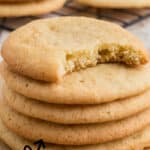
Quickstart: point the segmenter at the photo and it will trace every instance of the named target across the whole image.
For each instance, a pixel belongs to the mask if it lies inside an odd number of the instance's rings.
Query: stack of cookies
[[[31,16],[44,14],[50,12],[57,10],[62,7],[66,0],[0,0],[0,17],[12,17],[27,16]]]
[[[27,145],[36,150],[37,148],[33,143],[41,139],[46,143],[46,150],[135,150],[150,146],[150,89],[150,65],[148,62],[148,54],[142,43],[134,36],[115,24],[85,17],[62,17],[58,18],[39,20],[32,22],[22,27],[11,33],[7,40],[3,43],[2,54],[4,61],[1,65],[1,71],[4,81],[2,92],[0,115],[1,119],[0,124],[0,138],[14,150],[21,150]]]

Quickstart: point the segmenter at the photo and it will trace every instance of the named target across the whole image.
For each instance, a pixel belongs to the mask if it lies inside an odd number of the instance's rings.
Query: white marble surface
[[[139,37],[144,43],[147,49],[148,48],[150,52],[150,16],[147,20],[146,18],[145,20],[138,23],[132,26],[131,26],[128,28],[127,29]]]

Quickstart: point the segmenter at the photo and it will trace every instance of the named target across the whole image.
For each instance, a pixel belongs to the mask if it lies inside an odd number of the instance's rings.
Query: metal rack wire
[[[73,0],[68,0],[65,5],[62,9],[56,12],[54,12],[50,14],[40,16],[32,17],[24,17],[9,19],[5,19],[7,18],[0,19],[0,30],[4,30],[11,31],[24,24],[32,20],[36,19],[49,17],[56,16],[69,16],[67,15],[76,16],[87,16],[110,21],[115,22],[126,28],[145,19],[150,17],[150,8],[140,9],[130,9],[126,10],[116,9],[105,9],[93,8],[85,6],[83,6],[79,4]]]

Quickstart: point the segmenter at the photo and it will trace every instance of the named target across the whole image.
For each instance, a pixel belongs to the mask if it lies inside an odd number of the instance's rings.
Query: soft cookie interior
[[[100,63],[122,63],[131,66],[137,66],[141,64],[145,64],[147,61],[141,52],[141,51],[134,50],[132,47],[128,46],[122,46],[113,44],[111,45],[103,44],[105,45],[95,48],[96,49],[92,52],[87,50],[78,51],[71,54],[66,54],[66,71],[69,72],[75,71],[78,70],[92,66],[95,66]]]

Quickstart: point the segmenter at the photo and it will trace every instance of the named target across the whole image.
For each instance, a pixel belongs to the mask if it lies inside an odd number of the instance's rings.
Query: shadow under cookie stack
[[[1,64],[1,73],[4,79],[0,107],[0,137],[12,150],[22,150],[27,144],[34,150],[38,147],[32,143],[41,139],[46,143],[46,150],[135,150],[139,149],[142,150],[146,147],[150,146],[150,90],[150,68],[148,54],[142,43],[137,38],[120,27],[112,23],[84,17],[61,17],[58,18],[39,20],[32,22],[12,32],[4,43],[2,49],[2,55],[4,60]]]

